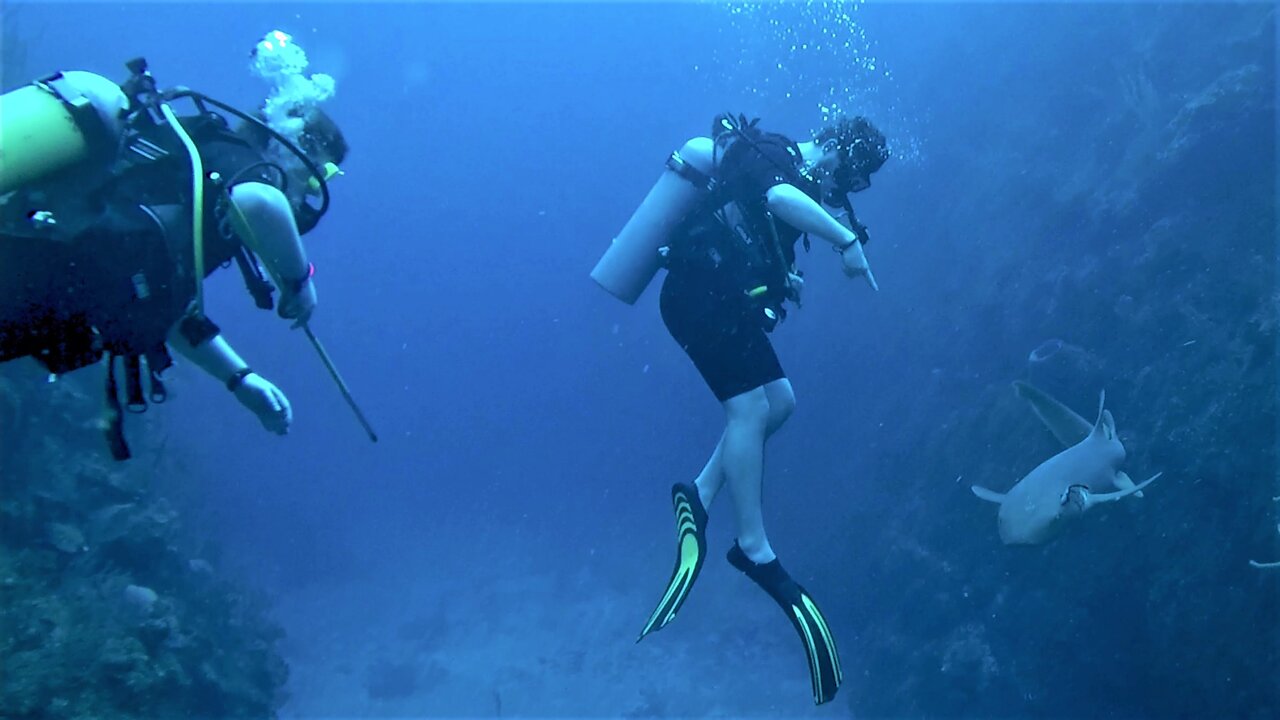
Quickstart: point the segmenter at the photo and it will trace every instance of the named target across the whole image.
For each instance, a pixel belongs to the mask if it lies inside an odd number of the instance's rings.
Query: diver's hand
[[[286,434],[291,423],[292,413],[290,404],[283,392],[271,383],[255,373],[247,374],[234,391],[237,400],[257,416],[267,430],[279,435]]]
[[[844,274],[851,278],[863,275],[873,290],[878,290],[878,285],[870,268],[862,247],[862,243],[856,240],[849,246],[840,252]]]
[[[292,328],[296,328],[309,322],[318,301],[315,283],[308,277],[299,283],[294,284],[294,288],[283,290],[277,308],[277,312],[280,317],[293,320]]]
[[[788,272],[787,298],[796,304],[797,309],[802,307],[802,298],[805,282],[803,276],[797,273],[792,272]]]

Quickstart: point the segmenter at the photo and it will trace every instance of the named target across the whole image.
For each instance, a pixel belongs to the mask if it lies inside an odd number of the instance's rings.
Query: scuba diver
[[[624,302],[634,303],[661,266],[668,270],[660,295],[661,316],[671,335],[684,350],[726,412],[726,427],[709,459],[693,483],[676,483],[671,490],[677,529],[677,559],[667,588],[636,641],[672,622],[689,593],[705,561],[707,509],[723,487],[729,486],[738,536],[726,559],[773,598],[783,609],[805,645],[816,705],[832,700],[843,678],[833,634],[814,600],[783,568],[765,534],[762,509],[764,443],[790,417],[796,398],[767,335],[786,317],[785,303],[799,304],[804,279],[796,267],[795,243],[802,238],[807,251],[811,235],[831,244],[848,277],[862,277],[874,289],[878,289],[863,249],[870,235],[854,214],[848,195],[869,188],[872,176],[890,156],[884,135],[863,117],[843,117],[821,130],[814,139],[798,143],[757,127],[758,120],[724,114],[714,119],[712,137],[696,137],[670,156],[662,176],[591,273],[594,280]]]
[[[286,394],[244,362],[205,313],[202,280],[214,270],[236,262],[257,305],[305,328],[317,304],[315,281],[300,236],[314,228],[329,206],[328,181],[348,150],[342,132],[317,105],[332,94],[332,78],[300,75],[306,59],[285,32],[268,33],[253,51],[254,71],[276,86],[258,113],[248,114],[188,88],[159,90],[143,58],[126,63],[132,75],[120,87],[102,76],[77,70],[56,73],[0,97],[0,275],[0,362],[30,356],[56,377],[107,358],[105,433],[115,459],[131,456],[124,434],[115,360],[122,360],[127,409],[136,413],[167,398],[161,373],[171,365],[170,347],[219,381],[273,433],[286,434],[293,416]],[[197,112],[178,117],[171,104],[191,100]],[[234,129],[227,116],[241,121]]]

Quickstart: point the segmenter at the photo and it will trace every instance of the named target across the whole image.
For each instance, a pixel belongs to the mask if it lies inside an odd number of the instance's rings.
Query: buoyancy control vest
[[[712,279],[740,299],[745,310],[762,313],[767,330],[786,314],[782,306],[788,295],[788,274],[794,269],[794,243],[800,234],[784,224],[781,229],[768,209],[763,186],[747,176],[760,173],[760,163],[768,166],[776,181],[790,183],[813,197],[817,192],[816,184],[801,172],[799,151],[794,142],[782,135],[757,128],[758,121],[724,114],[717,116],[712,126],[715,149],[714,176],[707,176],[687,165],[676,169],[686,180],[706,189],[705,199],[683,221],[665,252],[669,271],[696,274]]]
[[[130,454],[118,421],[121,407],[116,379],[116,357],[124,362],[125,408],[141,413],[149,402],[163,402],[167,394],[159,374],[172,364],[165,347],[170,329],[188,314],[195,295],[191,210],[193,206],[190,160],[177,135],[165,126],[134,127],[122,147],[121,158],[109,179],[93,193],[91,205],[100,209],[94,221],[70,238],[58,235],[0,235],[0,265],[10,277],[0,289],[0,362],[29,355],[51,373],[62,374],[96,363],[106,355],[109,363],[106,398],[113,421],[106,435],[114,457],[125,460]],[[236,259],[259,308],[272,306],[271,288],[257,261],[230,228],[228,188],[240,182],[259,181],[280,187],[282,175],[215,113],[205,113],[178,119],[201,155],[204,167],[203,264],[206,275]],[[218,333],[217,325],[202,316],[192,319],[194,345]]]
[[[104,351],[124,356],[146,352],[163,343],[169,328],[179,319],[194,296],[195,286],[190,208],[192,204],[189,161],[172,130],[158,126],[134,133],[125,147],[118,169],[93,195],[99,215],[74,237],[0,235],[0,254],[6,273],[13,276],[0,291],[0,319],[8,336],[0,339],[0,362],[30,353],[52,373],[61,374],[96,362]],[[207,114],[180,119],[199,150],[205,169],[203,266],[207,274],[237,258],[250,279],[263,281],[258,265],[231,229],[228,217],[228,186],[247,181],[279,183],[261,154],[228,128],[221,116]],[[25,331],[15,327],[19,304],[26,306],[26,339],[15,337]]]
[[[125,63],[133,75],[122,86],[105,95],[110,111],[121,105],[109,177],[71,203],[78,218],[94,217],[85,230],[64,230],[55,213],[41,205],[58,196],[56,173],[26,172],[37,186],[17,185],[0,197],[0,346],[0,362],[29,355],[55,374],[69,372],[110,356],[106,398],[116,418],[106,432],[117,460],[130,456],[119,426],[119,404],[114,367],[116,357],[124,358],[130,410],[146,409],[140,365],[145,358],[152,381],[150,401],[161,402],[166,394],[157,374],[171,364],[164,346],[175,323],[189,342],[195,346],[219,333],[217,327],[203,315],[201,276],[236,259],[259,308],[271,308],[273,288],[233,230],[233,218],[242,220],[230,199],[229,189],[239,183],[259,180],[285,191],[285,171],[264,159],[262,149],[272,138],[298,159],[311,175],[307,190],[318,195],[321,204],[312,207],[304,196],[293,212],[301,235],[313,228],[328,208],[330,164],[323,171],[294,144],[257,118],[188,88],[159,91],[143,57]],[[262,142],[252,142],[208,107],[215,107],[261,129]],[[189,98],[198,108],[198,114],[178,119],[169,103]]]

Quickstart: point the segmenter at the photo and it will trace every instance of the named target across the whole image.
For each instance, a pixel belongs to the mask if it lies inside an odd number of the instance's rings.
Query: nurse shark
[[[1067,448],[1042,463],[1004,494],[977,486],[970,487],[979,498],[999,504],[998,525],[1001,540],[1007,545],[1032,545],[1045,543],[1058,535],[1067,524],[1097,505],[1117,501],[1131,495],[1141,496],[1141,490],[1160,477],[1161,472],[1137,485],[1119,468],[1126,458],[1126,452],[1117,435],[1113,417],[1105,407],[1105,391],[1100,397],[1097,419],[1091,424],[1049,395],[1026,383],[1014,382],[1015,391],[1030,403],[1034,412]]]

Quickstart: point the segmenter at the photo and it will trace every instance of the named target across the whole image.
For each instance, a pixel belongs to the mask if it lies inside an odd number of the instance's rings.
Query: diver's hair
[[[821,129],[815,139],[820,145],[832,140],[836,141],[842,163],[852,160],[860,165],[868,172],[876,172],[891,155],[885,135],[863,116],[843,116]]]
[[[339,127],[326,112],[317,107],[312,109],[306,116],[304,130],[300,140],[300,148],[310,156],[314,157],[317,151],[329,161],[339,165],[345,160],[349,147],[344,135]]]
[[[349,150],[349,146],[339,126],[320,108],[312,108],[306,116],[302,133],[297,140],[298,148],[310,158],[341,165]],[[252,145],[260,150],[266,150],[272,139],[270,134],[260,126],[253,123],[243,123],[237,128],[237,132],[247,139]],[[265,122],[265,118],[260,111],[254,114],[260,120]]]

